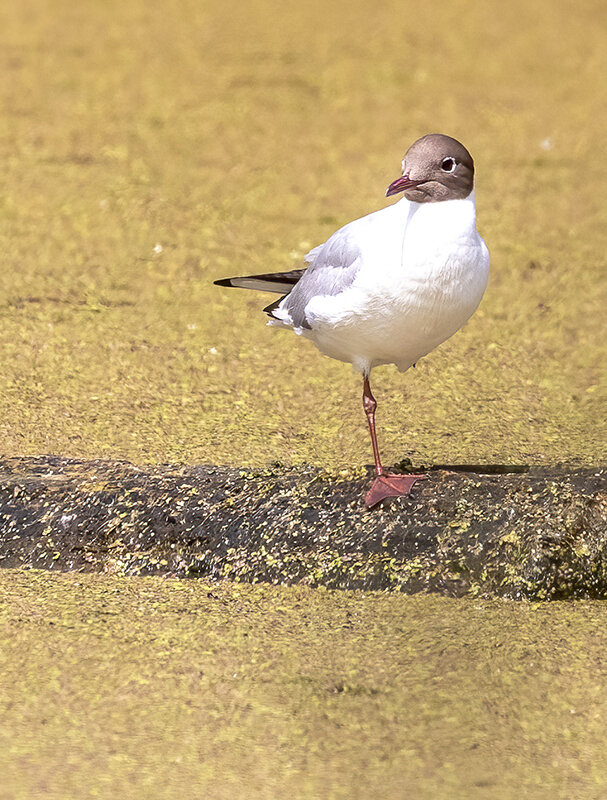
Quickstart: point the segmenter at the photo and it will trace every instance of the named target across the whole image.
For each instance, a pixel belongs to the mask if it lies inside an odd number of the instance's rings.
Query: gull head
[[[408,200],[419,203],[427,203],[466,198],[472,192],[474,180],[474,162],[468,150],[457,140],[442,134],[429,134],[415,141],[406,153],[402,163],[403,172],[401,177],[392,182],[386,192],[386,197],[402,192]]]

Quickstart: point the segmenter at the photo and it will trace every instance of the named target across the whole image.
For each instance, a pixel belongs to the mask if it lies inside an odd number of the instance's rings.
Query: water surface
[[[607,714],[605,605],[597,602],[535,604],[341,592],[189,581],[2,570],[0,574],[0,715],[0,759],[5,797],[98,798],[361,798],[488,798],[604,798],[607,794],[607,749],[603,724]]]

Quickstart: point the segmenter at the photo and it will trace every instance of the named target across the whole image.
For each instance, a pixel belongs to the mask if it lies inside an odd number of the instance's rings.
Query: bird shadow
[[[410,459],[406,458],[394,464],[394,471],[405,474],[409,473],[445,471],[452,472],[474,473],[484,475],[519,474],[527,473],[531,469],[530,464],[437,464],[414,466]]]

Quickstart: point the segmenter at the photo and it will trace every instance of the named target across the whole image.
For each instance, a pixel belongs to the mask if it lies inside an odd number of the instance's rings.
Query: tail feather
[[[238,288],[243,288],[278,293],[283,295],[288,293],[299,280],[305,271],[304,269],[300,269],[285,272],[269,273],[256,275],[227,278],[214,281],[215,285]]]

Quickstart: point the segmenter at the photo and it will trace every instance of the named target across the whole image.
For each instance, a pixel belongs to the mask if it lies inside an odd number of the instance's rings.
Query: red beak
[[[389,197],[410,188],[414,188],[427,181],[419,180],[411,180],[407,174],[402,176],[391,183],[386,191],[386,197]]]

